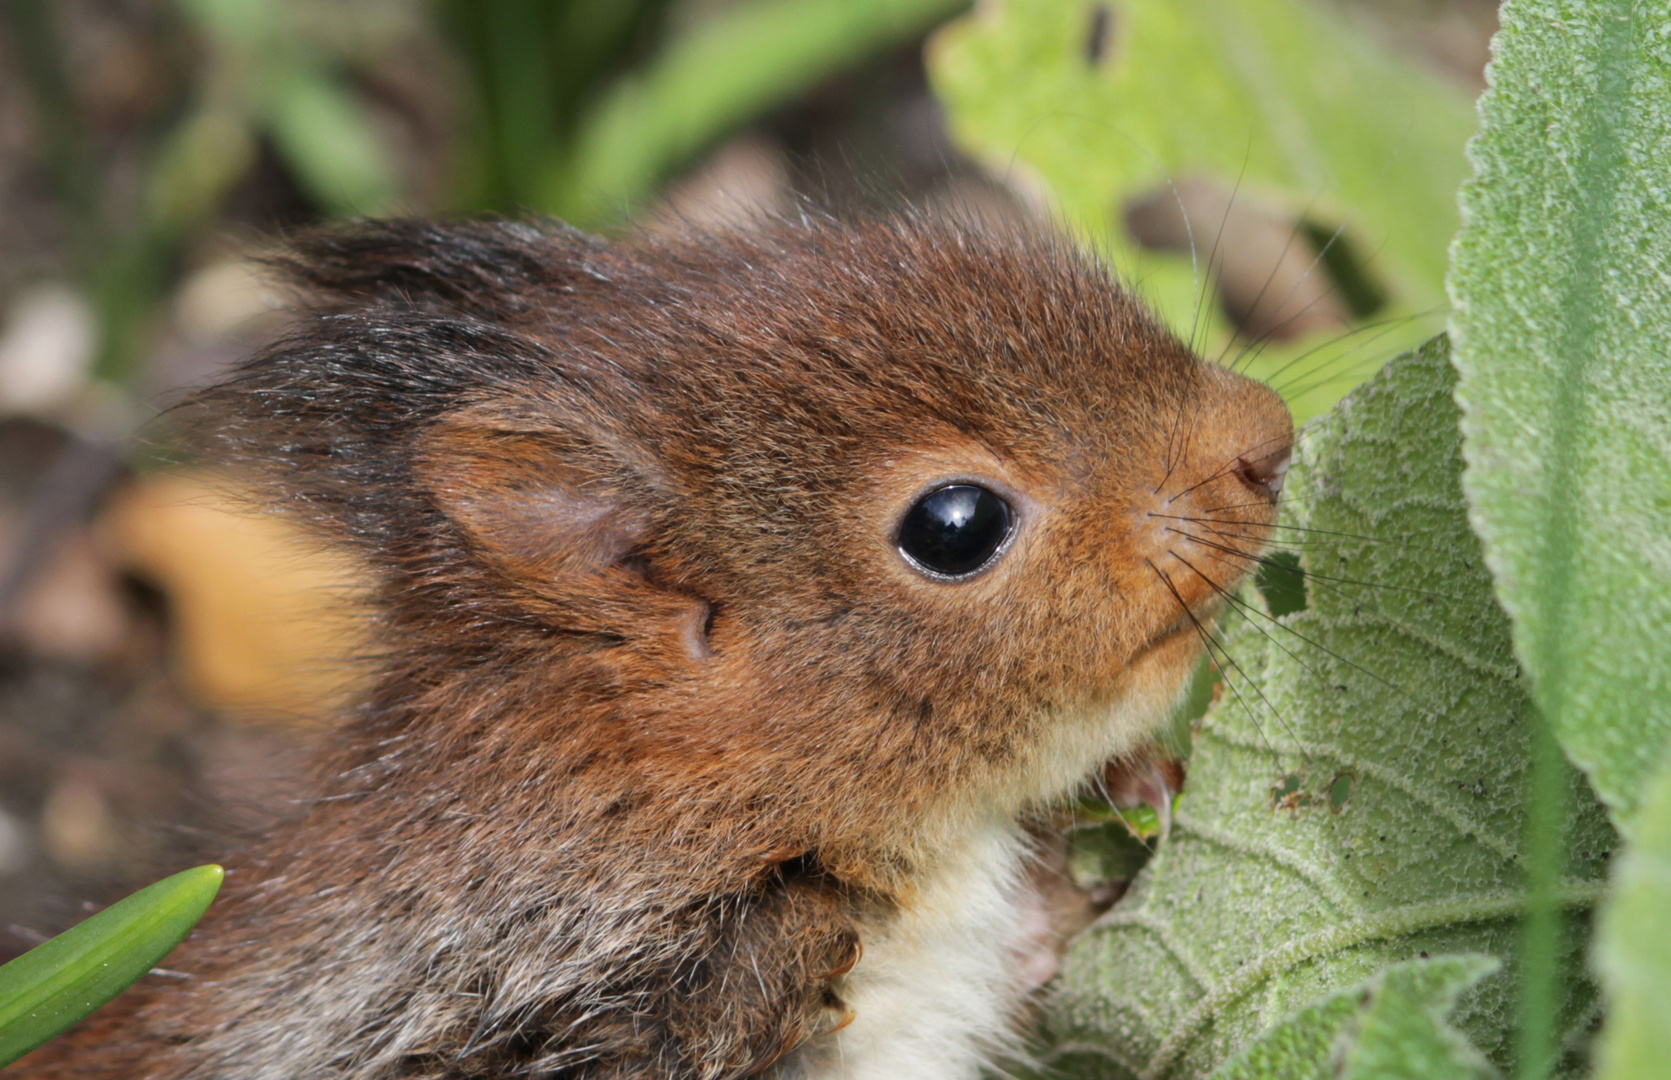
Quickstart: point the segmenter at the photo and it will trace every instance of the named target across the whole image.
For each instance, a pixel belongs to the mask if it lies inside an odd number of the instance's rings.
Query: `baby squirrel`
[[[1293,429],[1274,392],[1191,355],[1087,256],[1064,242],[905,215],[854,223],[810,216],[746,234],[599,240],[554,223],[369,222],[303,236],[277,261],[312,299],[292,332],[201,398],[219,454],[261,476],[275,500],[360,556],[373,569],[384,655],[371,693],[323,754],[324,796],[239,859],[210,917],[168,963],[191,979],[148,978],[73,1034],[19,1064],[20,1078],[237,1078],[971,1078],[1000,1047],[1028,986],[1028,818],[1057,807],[1110,759],[1140,751],[1179,696],[1214,612],[1268,536]],[[1212,548],[1170,530],[1173,515],[1215,519]]]

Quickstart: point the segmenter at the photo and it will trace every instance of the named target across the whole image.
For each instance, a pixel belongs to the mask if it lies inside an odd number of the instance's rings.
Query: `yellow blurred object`
[[[326,721],[352,694],[363,673],[353,661],[365,646],[364,613],[352,601],[361,578],[351,560],[328,550],[281,516],[261,513],[241,500],[237,479],[205,471],[179,470],[143,477],[118,496],[108,518],[111,534],[123,562],[165,592],[173,615],[175,660],[184,688],[202,704],[235,718]]]

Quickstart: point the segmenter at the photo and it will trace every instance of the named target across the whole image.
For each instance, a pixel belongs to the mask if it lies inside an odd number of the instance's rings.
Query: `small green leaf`
[[[1262,608],[1254,587],[1243,588],[1239,612],[1225,617],[1213,645],[1226,687],[1197,730],[1188,782],[1176,805],[1172,833],[1120,903],[1071,945],[1047,1012],[1048,1062],[1070,1076],[1159,1080],[1206,1076],[1294,1010],[1422,954],[1483,953],[1502,959],[1504,969],[1462,994],[1454,1022],[1500,1068],[1514,1058],[1516,952],[1525,911],[1523,835],[1528,806],[1525,779],[1536,717],[1462,501],[1454,374],[1442,339],[1392,362],[1302,435],[1284,495],[1283,524],[1300,537],[1307,605],[1278,620]],[[1572,854],[1555,892],[1564,912],[1593,906],[1616,838],[1581,774],[1567,768],[1564,829]],[[1594,989],[1582,976],[1583,918],[1572,916],[1559,959],[1565,979],[1556,1010],[1557,1039],[1581,1038],[1593,1016]]]
[[[1595,964],[1605,981],[1609,1007],[1601,1039],[1597,1080],[1644,1080],[1664,1074],[1671,1059],[1671,919],[1666,918],[1671,901],[1671,754],[1643,795],[1631,843],[1616,871],[1613,894],[1599,923]]]
[[[180,942],[202,916],[217,893],[225,873],[220,866],[208,865],[181,872],[135,893],[0,968],[0,1066],[5,1066],[80,1021],[148,972]]]
[[[573,220],[598,220],[648,192],[669,171],[762,110],[877,49],[924,30],[968,0],[755,0],[725,10],[673,45],[646,71],[624,77],[587,120],[571,160],[556,163],[542,208]]]
[[[1477,954],[1460,954],[1401,962],[1391,966],[1362,984],[1337,992],[1283,1020],[1212,1075],[1214,1080],[1312,1080],[1482,1080],[1492,1072],[1475,1047],[1445,1021],[1462,993],[1499,967],[1495,959]]]
[[[1465,94],[1385,52],[1336,18],[1326,4],[1297,0],[997,0],[938,34],[930,51],[930,72],[958,143],[997,175],[1048,193],[1052,207],[1102,251],[1179,333],[1218,346],[1226,331],[1210,298],[1204,301],[1190,257],[1140,251],[1126,230],[1123,211],[1134,198],[1167,192],[1169,185],[1205,177],[1246,204],[1268,207],[1316,226],[1325,244],[1338,228],[1389,296],[1387,307],[1349,336],[1270,345],[1250,360],[1252,372],[1282,389],[1300,419],[1319,413],[1393,354],[1432,336],[1443,319],[1446,249],[1457,224],[1455,191],[1467,171],[1461,148],[1476,126]],[[1221,216],[1191,224],[1202,267],[1214,248]],[[1302,227],[1290,240],[1301,248],[1312,241]]]
[[[1665,545],[1671,504],[1671,275],[1671,3],[1666,0],[1518,0],[1505,6],[1489,74],[1493,87],[1481,101],[1482,133],[1469,147],[1476,175],[1462,190],[1465,225],[1454,246],[1452,327],[1468,467],[1464,479],[1471,512],[1538,703],[1570,758],[1585,770],[1617,821],[1625,827],[1671,730],[1671,561]]]

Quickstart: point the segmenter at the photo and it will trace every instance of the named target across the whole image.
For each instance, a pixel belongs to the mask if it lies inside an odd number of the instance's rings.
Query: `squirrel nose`
[[[1239,477],[1252,489],[1273,499],[1280,493],[1287,472],[1291,464],[1292,445],[1283,445],[1278,451],[1261,456],[1244,455],[1240,457],[1236,471]]]

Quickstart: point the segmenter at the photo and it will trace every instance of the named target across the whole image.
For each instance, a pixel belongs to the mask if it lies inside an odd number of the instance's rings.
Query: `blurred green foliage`
[[[26,59],[53,179],[75,224],[78,270],[100,316],[99,376],[120,383],[135,376],[151,343],[154,319],[184,249],[216,225],[223,202],[270,151],[322,216],[377,215],[406,209],[553,213],[585,226],[613,224],[641,205],[660,183],[734,130],[844,67],[929,28],[968,0],[745,0],[691,13],[668,0],[447,0],[433,10],[391,0],[344,5],[317,0],[173,0],[170,10],[195,43],[196,61],[180,102],[145,132],[143,204],[132,214],[100,192],[86,120],[71,91],[50,0],[3,0],[5,18]],[[376,24],[430,17],[461,63],[472,115],[449,199],[415,208],[385,134],[367,108],[366,82]]]
[[[733,5],[615,83],[581,124],[572,152],[552,166],[540,191],[539,208],[580,223],[610,218],[622,206],[647,194],[654,183],[729,131],[768,108],[886,45],[905,40],[966,4],[966,0],[757,0]]]
[[[347,71],[350,59],[327,27],[297,16],[307,8],[261,0],[179,0],[180,8],[200,35],[207,57],[206,74],[185,114],[162,145],[150,177],[148,214],[155,228],[178,233],[211,218],[228,189],[252,163],[255,140],[269,137],[304,188],[326,212],[334,214],[374,214],[394,209],[400,196],[395,173],[375,126],[350,88]]]
[[[670,0],[620,0],[605,4],[580,0],[502,0],[488,4],[475,0],[450,0],[442,6],[443,22],[468,65],[479,111],[460,193],[462,203],[506,212],[541,204],[549,172],[562,167],[589,113],[596,108],[611,84],[663,42],[667,29]]]
[[[482,109],[468,203],[503,210],[534,208],[583,224],[617,219],[667,175],[755,116],[876,50],[921,32],[965,4],[966,0],[754,0],[725,7],[681,35],[669,34],[669,0],[627,0],[607,5],[585,0],[515,0],[486,4],[458,1],[447,7],[448,20],[466,49]]]
[[[224,198],[255,166],[260,142],[267,139],[320,210],[328,214],[364,214],[391,211],[401,199],[389,154],[351,85],[353,35],[340,35],[331,19],[317,19],[317,5],[266,0],[178,0],[173,13],[195,35],[200,58],[174,110],[139,133],[144,142],[140,206],[131,209],[100,188],[89,120],[69,88],[69,62],[49,0],[8,0],[4,10],[26,66],[43,130],[49,171],[68,208],[75,262],[99,316],[100,342],[96,373],[119,384],[136,376],[151,346],[156,312],[171,285],[180,255],[189,243],[215,224]]]

